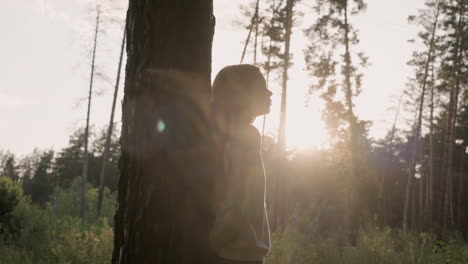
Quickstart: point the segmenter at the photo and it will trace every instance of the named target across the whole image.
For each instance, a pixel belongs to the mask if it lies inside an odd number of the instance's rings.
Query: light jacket
[[[255,127],[250,125],[240,128],[233,132],[229,140],[225,142],[223,156],[224,164],[223,175],[219,175],[215,186],[215,202],[214,207],[216,218],[210,237],[211,247],[219,257],[232,260],[247,261],[254,261],[263,260],[270,250],[270,235],[267,212],[265,203],[266,193],[266,182],[265,171],[261,154],[260,135]]]

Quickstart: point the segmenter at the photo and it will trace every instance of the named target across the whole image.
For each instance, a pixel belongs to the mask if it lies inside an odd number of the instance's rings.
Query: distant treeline
[[[79,128],[71,135],[67,146],[58,151],[50,150],[35,150],[30,154],[23,157],[18,157],[13,153],[6,151],[0,151],[0,177],[7,177],[15,181],[20,181],[23,190],[26,195],[30,196],[32,201],[45,208],[48,203],[53,202],[52,194],[55,188],[69,189],[74,181],[81,177],[82,171],[84,136],[84,129]],[[91,129],[90,138],[90,148],[88,156],[88,181],[90,186],[95,188],[99,187],[99,179],[106,136],[106,131],[101,131],[98,135]],[[111,142],[108,164],[105,171],[106,178],[105,185],[111,192],[115,192],[119,173],[118,168],[118,163],[120,155],[120,145],[118,139],[118,132],[114,131]]]

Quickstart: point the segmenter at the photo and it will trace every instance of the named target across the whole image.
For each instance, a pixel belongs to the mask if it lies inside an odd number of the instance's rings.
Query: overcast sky
[[[67,144],[69,135],[76,129],[85,125],[86,101],[89,83],[92,37],[95,14],[90,0],[14,0],[2,2],[0,13],[0,31],[2,35],[0,47],[0,149],[9,150],[19,155],[27,154],[35,148],[43,149],[50,148],[59,149]],[[422,0],[368,0],[368,11],[352,20],[360,31],[360,49],[370,57],[371,66],[364,73],[363,92],[356,102],[359,118],[375,122],[370,132],[373,137],[381,137],[391,125],[394,113],[388,109],[395,105],[395,97],[399,96],[411,71],[406,65],[413,47],[405,41],[415,36],[417,29],[406,24],[406,18],[424,5]],[[300,28],[294,32],[292,48],[295,66],[291,71],[289,110],[288,140],[290,145],[296,145],[307,135],[319,138],[323,136],[315,101],[309,102],[312,107],[305,108],[305,96],[308,85],[304,68],[302,50],[306,44],[300,29],[312,23],[313,17],[307,16],[299,20]],[[91,121],[97,128],[103,128],[108,122],[113,90],[111,83],[115,81],[119,51],[123,27],[105,18],[104,25],[106,29],[99,37],[96,63],[98,73],[105,77],[97,77],[94,89],[97,94],[93,99]],[[217,25],[213,48],[213,76],[225,65],[238,63],[246,33],[232,22],[240,17],[238,6],[245,1],[235,0],[214,0]],[[279,94],[275,94],[272,113],[267,120],[267,133],[273,134],[277,126]],[[125,13],[127,1],[112,1],[106,16],[122,18]],[[313,2],[306,1],[297,8],[307,14],[311,12],[306,5],[311,6]],[[119,103],[115,120],[120,121],[121,108]],[[123,98],[121,86],[119,98]],[[319,144],[316,140],[308,145]]]

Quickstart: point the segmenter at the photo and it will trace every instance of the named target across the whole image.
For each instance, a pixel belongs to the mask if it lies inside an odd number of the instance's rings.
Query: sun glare
[[[299,103],[291,104],[288,108],[286,127],[286,144],[288,149],[303,150],[321,148],[326,145],[327,135],[323,122],[321,119],[321,113],[318,107],[307,107]],[[266,120],[265,135],[276,137],[279,120],[278,110],[276,108],[272,114],[268,115]],[[263,118],[258,118],[254,124],[261,132],[262,130],[262,124]],[[296,102],[302,101],[301,99]]]
[[[321,100],[315,95],[313,96],[307,95],[307,88],[310,81],[305,73],[299,70],[290,73],[295,75],[289,82],[288,103],[286,127],[286,144],[288,148],[299,150],[311,149],[324,147],[326,142],[327,134],[322,120],[321,119]]]
[[[288,89],[286,127],[286,145],[288,149],[299,151],[310,149],[324,148],[327,144],[327,132],[321,119],[322,103],[320,99],[317,95],[307,95],[307,86],[309,82],[306,75],[298,70],[292,72],[290,76],[294,76],[289,82]],[[273,92],[271,113],[267,115],[264,134],[276,138],[278,133],[281,95],[281,87],[276,83],[272,83],[269,88]],[[263,126],[263,118],[258,118],[253,124],[262,132]]]
[[[290,109],[289,118],[287,121],[286,143],[288,147],[293,148],[300,150],[323,147],[326,139],[326,132],[324,128],[322,120],[320,118],[320,114],[318,111],[314,111],[309,108],[294,108]]]

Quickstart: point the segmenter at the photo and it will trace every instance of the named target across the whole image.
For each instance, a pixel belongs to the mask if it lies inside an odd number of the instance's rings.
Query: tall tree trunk
[[[269,86],[270,74],[272,70],[271,63],[272,53],[271,51],[273,43],[272,42],[272,38],[270,35],[269,39],[269,43],[267,56],[267,60],[265,69],[266,73],[265,71],[267,85]],[[274,21],[274,18],[276,10],[275,6],[276,0],[273,0],[272,14],[271,15],[270,25],[273,25]]]
[[[396,125],[399,117],[402,101],[404,94],[403,92],[399,98],[397,110],[395,114],[394,120],[390,134],[389,142],[387,146],[387,164],[391,164],[393,157],[393,145],[396,129]],[[383,173],[385,174],[382,174],[382,179],[380,184],[379,193],[378,198],[379,196],[380,206],[380,211],[382,215],[383,224],[385,225],[387,221],[387,211],[386,209],[387,197],[383,197],[385,196],[385,187],[387,174]]]
[[[100,181],[97,202],[97,217],[99,217],[101,213],[102,202],[104,189],[105,179],[105,172],[108,159],[110,146],[113,130],[115,109],[118,92],[119,85],[120,81],[121,68],[123,60],[123,56],[125,44],[126,36],[126,31],[124,28],[124,33],[123,35],[120,53],[116,80],[111,110],[110,120],[109,123],[106,139],[104,152],[102,158],[102,165],[100,173]]]
[[[345,0],[344,9],[344,44],[345,48],[344,61],[345,94],[346,103],[347,107],[347,113],[350,132],[350,147],[351,145],[350,153],[351,157],[352,177],[354,183],[357,180],[358,172],[358,164],[357,152],[358,154],[357,121],[354,112],[353,93],[351,81],[351,75],[352,67],[350,49],[349,29],[348,12],[348,2],[349,1]]]
[[[209,108],[212,40],[214,31],[213,0],[160,0],[150,1],[130,0],[127,15],[127,57],[126,76],[122,114],[122,122],[120,174],[118,186],[118,205],[115,217],[115,231],[112,263],[146,263],[163,264],[209,263],[208,242],[208,233],[214,219],[210,207],[213,174],[210,170],[214,152],[210,148],[213,132],[210,128]]]
[[[345,49],[344,60],[345,64],[344,68],[345,86],[345,93],[347,109],[348,121],[350,129],[350,135],[351,149],[353,174],[353,178],[357,176],[357,161],[356,157],[357,143],[357,128],[356,119],[354,113],[353,94],[351,80],[351,67],[352,69],[351,61],[350,46],[349,33],[348,8],[348,2],[349,1],[345,0],[344,13],[344,43]]]
[[[344,57],[344,87],[347,116],[347,119],[349,127],[350,150],[351,168],[351,174],[349,180],[349,196],[346,201],[347,205],[347,219],[345,223],[349,232],[350,243],[355,244],[357,236],[356,232],[362,224],[359,218],[361,213],[358,207],[359,192],[358,189],[360,179],[359,178],[359,144],[357,119],[354,113],[353,90],[351,81],[352,69],[352,65],[350,48],[351,42],[349,34],[350,34],[350,26],[348,18],[348,10],[349,4],[348,0],[345,0],[343,4],[343,10],[344,46],[345,50]]]
[[[425,182],[425,175],[424,173],[424,178],[422,173],[420,173],[419,186],[419,192],[418,209],[418,217],[422,217],[423,209],[423,203],[424,195],[423,189]]]
[[[285,149],[286,133],[286,121],[287,101],[287,97],[288,71],[290,64],[290,45],[292,30],[293,16],[293,12],[294,0],[287,0],[286,5],[285,35],[284,45],[285,45],[283,65],[282,80],[282,85],[280,117],[280,121],[278,133],[278,143],[279,151],[284,153]]]
[[[98,4],[97,8],[96,23],[95,30],[94,43],[92,57],[91,70],[90,83],[88,97],[88,104],[87,111],[86,124],[84,136],[84,154],[83,158],[82,179],[81,188],[80,211],[80,217],[84,219],[85,213],[85,206],[86,202],[85,197],[86,191],[86,187],[88,168],[88,148],[89,126],[91,108],[92,92],[94,76],[95,64],[95,59],[97,43],[97,39],[98,35],[100,19],[100,7]]]
[[[460,55],[461,51],[461,40],[464,32],[462,26],[464,22],[464,2],[459,0],[459,7],[460,9],[456,32],[455,52],[454,65],[454,69],[452,78],[454,85],[451,90],[448,120],[447,125],[448,133],[446,142],[447,146],[445,174],[445,191],[443,207],[442,222],[442,236],[447,237],[449,229],[453,227],[454,223],[453,214],[453,194],[452,190],[453,172],[453,157],[455,134],[455,128],[458,104],[458,99],[460,91],[460,82],[462,77],[460,71],[460,60],[463,59]]]
[[[460,170],[459,179],[458,190],[457,209],[457,229],[460,230],[460,224],[462,212],[462,208],[461,203],[462,205],[463,189],[463,177],[464,162],[465,148],[462,144],[462,148],[460,160]]]
[[[433,24],[428,52],[427,53],[427,58],[425,62],[424,73],[422,84],[421,92],[418,111],[418,117],[416,125],[415,132],[413,140],[409,172],[408,176],[406,192],[405,197],[405,201],[403,217],[403,228],[405,229],[408,224],[408,220],[407,216],[409,207],[408,203],[411,187],[415,173],[416,163],[418,153],[419,149],[420,137],[422,121],[422,116],[426,89],[429,71],[429,67],[431,63],[432,59],[432,55],[434,47],[435,37],[438,22],[439,12],[440,5],[437,2],[435,19]],[[420,210],[422,207],[422,196],[420,200]],[[421,194],[422,195],[422,188],[420,188]],[[420,184],[422,184],[422,180],[421,178]]]
[[[288,72],[290,64],[290,44],[291,40],[293,16],[294,0],[287,0],[285,10],[286,10],[285,17],[284,57],[283,61],[282,82],[281,104],[280,109],[280,120],[278,132],[277,151],[278,152],[277,159],[278,169],[276,172],[276,185],[275,187],[276,191],[273,203],[273,216],[272,226],[273,230],[280,228],[285,217],[285,213],[288,196],[286,192],[287,190],[287,178],[285,177],[287,174],[285,167],[286,163],[285,161],[286,137],[286,124],[287,106]]]
[[[355,231],[359,229],[361,223],[358,218],[360,213],[357,206],[358,192],[357,188],[359,180],[358,178],[359,172],[358,164],[359,160],[358,155],[359,151],[358,140],[358,129],[356,117],[354,113],[353,92],[351,80],[352,66],[350,48],[350,40],[349,36],[350,32],[350,27],[348,19],[348,0],[344,0],[343,20],[344,34],[344,45],[345,49],[344,58],[344,78],[345,98],[347,109],[347,117],[349,126],[351,169],[351,175],[349,184],[350,192],[347,201],[349,203],[348,208],[348,222],[346,223],[347,227],[350,232],[350,238],[352,243],[354,243],[356,238],[356,233]]]
[[[443,156],[442,160],[441,183],[439,191],[439,195],[438,216],[437,215],[439,226],[439,233],[443,238],[445,234],[445,215],[447,188],[447,179],[446,175],[448,160],[448,152],[450,141],[450,128],[452,120],[452,112],[453,106],[452,108],[454,93],[452,86],[449,93],[449,103],[447,111],[447,117],[445,122],[444,133]]]
[[[417,195],[416,197],[417,191],[417,185],[413,183],[412,188],[413,188],[411,192],[412,195],[411,200],[412,204],[411,205],[411,219],[410,223],[409,228],[414,230],[415,229],[417,228],[417,223],[416,219],[417,213]]]
[[[255,28],[254,45],[254,49],[253,64],[256,65],[257,63],[257,53],[258,41],[259,25],[260,21],[259,16],[259,6],[260,0],[257,0],[257,3],[255,11],[256,15],[255,16]]]
[[[259,8],[259,4],[260,0],[257,0],[255,9],[253,17],[252,16],[251,22],[249,26],[249,30],[244,46],[240,62],[242,65],[245,56],[248,45],[249,44],[251,35],[254,28],[255,28],[255,37],[254,42],[255,40],[254,60],[254,65],[256,61],[256,49],[257,45],[258,29],[258,20]]]
[[[432,226],[432,216],[434,196],[433,195],[434,168],[434,85],[435,87],[434,78],[434,68],[432,68],[431,75],[431,80],[430,111],[429,144],[429,174],[427,190],[426,199],[427,199],[427,203],[426,207],[428,211],[430,222],[430,226]]]

